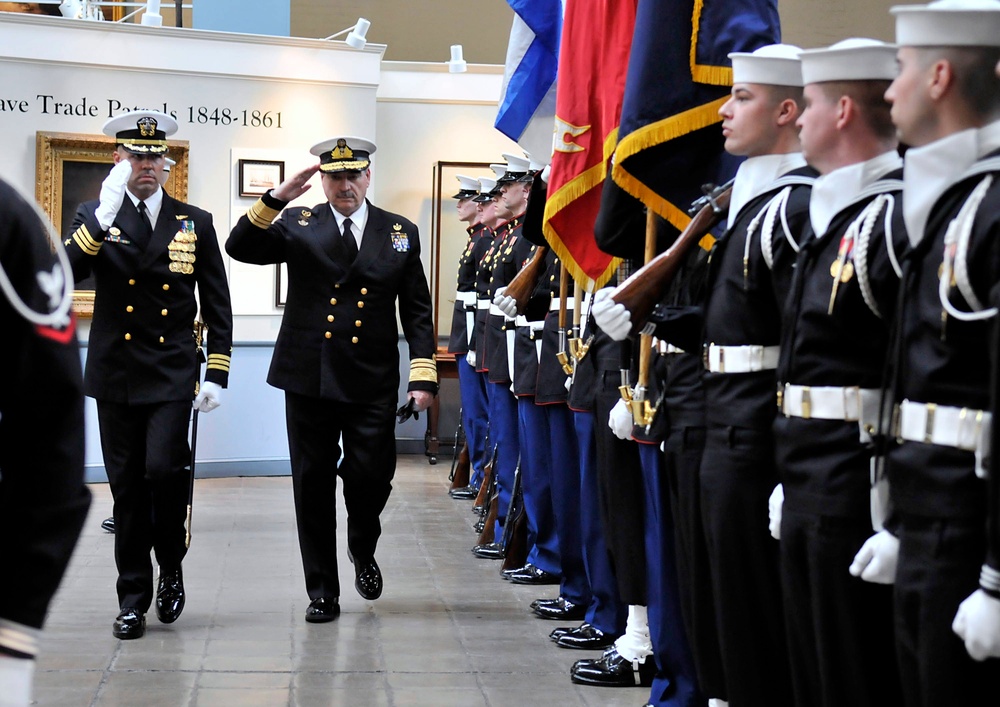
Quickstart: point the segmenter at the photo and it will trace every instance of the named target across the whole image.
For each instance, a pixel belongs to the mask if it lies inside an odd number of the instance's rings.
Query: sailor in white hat
[[[899,278],[893,267],[905,251],[906,235],[900,223],[902,162],[884,93],[896,74],[895,47],[875,40],[855,38],[800,53],[806,106],[798,120],[803,156],[821,175],[813,187],[810,202],[810,224],[797,257],[791,291],[786,301],[778,381],[783,406],[775,422],[776,455],[784,496],[783,510],[773,529],[780,538],[781,573],[796,705],[899,705],[901,693],[893,646],[891,589],[858,581],[845,572],[859,546],[881,525],[881,518],[871,518],[870,438],[859,431],[874,420],[862,419],[862,412],[876,409]]]
[[[906,704],[923,706],[968,704],[996,697],[1000,650],[1000,564],[995,545],[988,551],[986,527],[999,521],[997,508],[987,509],[986,499],[993,406],[990,381],[997,377],[993,346],[1000,265],[996,257],[997,234],[1000,229],[1000,81],[994,72],[1000,53],[1000,2],[989,0],[941,0],[927,5],[894,6],[899,73],[886,94],[901,141],[909,145],[904,164],[903,216],[912,250],[903,264],[902,287],[896,319],[897,354],[887,387],[895,412],[887,463],[893,522],[863,545],[852,570],[875,581],[895,582],[896,643]]]

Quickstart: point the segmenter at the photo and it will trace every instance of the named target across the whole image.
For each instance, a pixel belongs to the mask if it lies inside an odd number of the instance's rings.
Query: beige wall
[[[868,37],[892,42],[894,35],[894,23],[888,10],[893,5],[918,3],[922,0],[779,0],[779,8],[783,29],[783,41],[807,48],[828,45],[848,37]]]

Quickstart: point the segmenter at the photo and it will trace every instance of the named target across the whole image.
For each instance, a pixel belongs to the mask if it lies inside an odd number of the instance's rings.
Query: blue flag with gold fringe
[[[622,232],[623,212],[637,212],[636,198],[680,231],[691,221],[684,210],[701,194],[702,183],[723,183],[734,175],[739,162],[724,152],[718,111],[728,97],[733,77],[729,52],[747,52],[781,40],[777,0],[639,0],[614,164],[605,186],[597,228],[600,245],[614,254],[633,258],[643,245],[633,242],[643,229],[633,227],[627,237]]]

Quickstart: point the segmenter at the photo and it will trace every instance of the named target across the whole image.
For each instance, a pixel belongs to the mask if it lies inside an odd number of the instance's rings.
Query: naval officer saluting
[[[376,600],[382,593],[382,576],[374,556],[381,529],[379,515],[388,500],[396,465],[394,419],[399,378],[397,305],[410,356],[408,395],[417,411],[427,408],[438,390],[431,299],[421,260],[418,230],[409,220],[374,206],[365,199],[371,178],[370,156],[377,148],[368,140],[345,136],[322,141],[310,150],[321,159],[268,192],[238,221],[226,245],[227,252],[239,261],[257,264],[287,263],[290,279],[287,301],[267,380],[285,392],[287,424],[299,541],[310,604],[305,617],[308,622],[330,622],[338,616],[340,587],[337,567],[335,495],[338,474],[342,480],[348,519],[348,551],[356,569],[355,587],[364,599]],[[281,209],[311,188],[307,182],[319,170],[326,201],[313,207]]]

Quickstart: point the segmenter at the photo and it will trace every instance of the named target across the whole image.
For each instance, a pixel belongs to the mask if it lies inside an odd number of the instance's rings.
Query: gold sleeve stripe
[[[267,229],[275,218],[279,215],[280,211],[269,207],[264,204],[263,200],[259,199],[247,212],[247,216],[250,221],[256,228]]]
[[[433,358],[416,358],[411,360],[409,382],[427,382],[438,383],[438,378],[437,373],[436,364]]]
[[[28,655],[36,655],[38,651],[38,630],[30,627],[6,620],[0,620],[0,645],[17,652]]]
[[[85,225],[77,229],[73,234],[73,238],[82,251],[90,255],[96,255],[99,251],[104,241],[98,242],[92,237]]]
[[[225,364],[213,363],[209,363],[206,368],[209,369],[223,371],[228,373],[230,370],[230,366]]]
[[[207,368],[225,371],[228,372],[230,369],[231,359],[229,355],[221,354],[209,354],[207,364]]]

